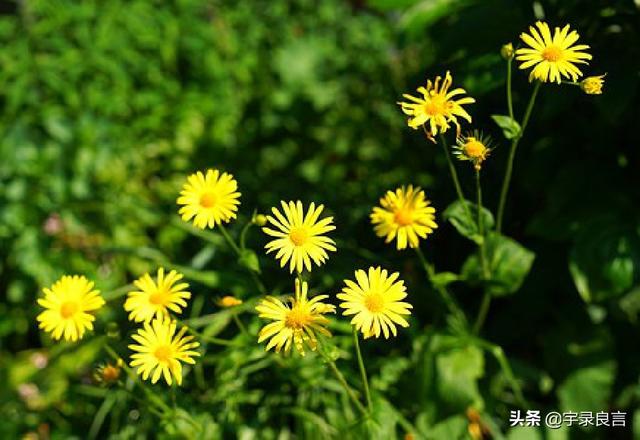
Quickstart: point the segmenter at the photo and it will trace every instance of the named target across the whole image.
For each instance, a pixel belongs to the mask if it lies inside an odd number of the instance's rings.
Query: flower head
[[[136,322],[150,321],[155,317],[159,317],[168,316],[169,310],[179,314],[182,312],[182,308],[187,306],[186,300],[191,297],[191,293],[185,290],[190,286],[186,283],[175,284],[183,278],[183,275],[172,269],[167,275],[162,267],[158,269],[156,281],[147,273],[133,283],[140,290],[129,292],[123,308],[129,312],[129,319]]]
[[[528,27],[531,34],[523,33],[519,36],[528,47],[516,50],[516,59],[522,62],[519,69],[525,69],[533,67],[529,76],[529,81],[538,80],[544,82],[554,82],[561,83],[561,77],[570,78],[575,82],[583,74],[575,64],[586,64],[593,56],[583,51],[590,48],[585,44],[574,45],[580,37],[575,30],[568,32],[571,26],[567,25],[561,29],[556,26],[553,37],[547,23],[538,21],[535,25],[537,29],[532,26]]]
[[[453,123],[459,131],[460,127],[457,116],[471,122],[471,116],[463,109],[462,105],[474,103],[475,99],[471,97],[453,98],[459,95],[463,95],[467,92],[460,87],[449,91],[452,84],[452,76],[448,71],[443,81],[439,75],[434,81],[428,80],[425,87],[420,87],[416,90],[422,95],[421,99],[408,94],[402,96],[412,102],[400,102],[402,111],[409,116],[408,125],[416,130],[423,125],[428,137],[432,140],[437,134],[446,132],[450,127],[449,123]]]
[[[365,338],[373,336],[378,337],[383,334],[385,338],[389,338],[390,333],[397,336],[396,324],[406,328],[410,324],[400,315],[410,315],[411,304],[400,301],[407,296],[403,280],[398,281],[399,273],[388,274],[387,270],[370,267],[368,273],[361,269],[355,272],[356,282],[349,280],[345,280],[346,285],[337,297],[343,301],[340,305],[345,316],[354,315],[350,323],[358,330],[362,332]]]
[[[305,267],[308,272],[312,269],[311,261],[320,266],[328,257],[327,251],[336,251],[335,242],[324,234],[334,230],[333,217],[328,217],[318,220],[323,210],[323,205],[316,206],[312,202],[306,214],[300,201],[286,203],[282,200],[281,204],[283,213],[274,207],[272,210],[273,216],[267,216],[267,221],[277,229],[266,227],[262,228],[265,233],[275,238],[266,245],[267,253],[277,250],[276,259],[280,259],[281,268],[289,262],[290,272],[296,271],[300,273]]]
[[[258,343],[270,338],[265,350],[273,348],[279,353],[283,349],[285,354],[289,352],[292,346],[304,357],[306,344],[313,352],[317,346],[316,332],[326,336],[332,335],[325,327],[329,320],[323,314],[335,312],[335,306],[321,302],[329,295],[318,295],[308,299],[308,286],[306,282],[301,282],[296,278],[295,285],[295,296],[289,298],[284,302],[277,298],[270,296],[262,300],[256,308],[261,318],[269,319],[275,321],[264,326],[259,333]]]
[[[397,250],[404,249],[408,246],[412,248],[418,247],[420,238],[424,239],[438,226],[435,222],[435,209],[431,205],[421,188],[411,186],[398,188],[394,191],[388,191],[380,200],[380,207],[374,207],[370,216],[376,235],[385,238],[386,244],[397,238]]]
[[[122,359],[118,359],[115,364],[111,363],[102,364],[97,367],[94,373],[94,378],[95,382],[101,385],[108,386],[118,381],[120,377],[121,371],[123,364]]]
[[[38,315],[39,327],[50,333],[54,339],[58,340],[62,337],[68,341],[76,341],[82,338],[87,329],[92,330],[95,317],[91,312],[98,310],[106,303],[98,291],[93,289],[94,283],[83,276],[74,275],[72,276],[64,276],[49,288],[44,288],[45,297],[37,300],[39,305],[47,309]]]
[[[604,79],[606,75],[592,76],[588,77],[581,81],[580,86],[583,91],[587,94],[592,94],[590,95],[598,94],[602,94],[602,88],[604,84]]]
[[[507,60],[511,60],[513,57],[515,53],[513,45],[510,41],[509,43],[505,44],[501,47],[500,53],[503,59]]]
[[[193,341],[194,337],[190,335],[185,336],[188,327],[182,327],[176,335],[177,324],[168,317],[154,319],[151,323],[145,322],[143,328],[138,329],[132,337],[139,345],[132,344],[127,347],[136,352],[131,357],[130,367],[138,367],[136,372],[141,375],[143,380],[147,380],[151,376],[152,383],[156,383],[162,374],[168,385],[172,385],[172,377],[175,378],[177,384],[182,385],[182,363],[195,364],[193,357],[201,355],[193,350],[200,345],[197,341]]]
[[[491,145],[491,139],[485,136],[477,130],[457,139],[457,143],[454,147],[454,155],[459,159],[465,161],[471,161],[476,169],[480,170],[482,164],[489,155],[492,150]]]
[[[236,212],[240,203],[238,199],[241,194],[237,192],[238,186],[232,175],[225,172],[221,173],[217,170],[207,169],[206,175],[199,171],[189,176],[177,201],[177,205],[184,205],[178,210],[184,221],[190,221],[193,217],[193,224],[197,227],[203,229],[207,227],[212,228],[225,222],[229,222],[236,217]]]
[[[244,302],[243,301],[233,296],[228,295],[221,298],[217,301],[217,305],[224,308],[229,308],[237,306],[242,304]]]

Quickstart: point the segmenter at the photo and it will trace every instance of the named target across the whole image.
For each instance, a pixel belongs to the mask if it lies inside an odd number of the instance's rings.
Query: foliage
[[[633,349],[640,308],[640,240],[638,152],[632,130],[638,123],[640,56],[637,4],[628,0],[603,3],[572,0],[373,0],[366,2],[291,0],[68,1],[37,0],[0,4],[0,356],[0,438],[17,438],[29,432],[56,438],[293,438],[391,438],[411,432],[417,438],[447,439],[468,437],[468,407],[473,407],[497,438],[615,438],[605,430],[536,431],[508,427],[509,410],[521,407],[503,363],[508,360],[530,410],[625,410],[637,436],[639,429],[638,351]],[[246,234],[247,248],[238,260],[218,234],[197,231],[177,218],[175,199],[186,174],[212,166],[232,172],[242,187],[241,215],[231,232],[237,237],[252,216],[283,200],[321,201],[335,218],[338,251],[312,280],[312,290],[333,296],[355,268],[379,264],[403,274],[414,309],[410,326],[391,342],[363,342],[374,400],[373,419],[356,425],[357,411],[319,356],[278,358],[254,342],[261,323],[252,311],[259,296],[248,270],[259,273],[272,294],[289,293],[292,287],[275,262],[261,251],[267,239],[254,226]],[[107,340],[121,354],[135,326],[126,322],[121,299],[114,299],[96,323],[96,336],[76,344],[55,344],[34,325],[40,291],[64,273],[84,273],[106,295],[121,296],[120,287],[161,264],[182,271],[195,293],[185,317],[208,340],[231,341],[231,346],[202,341],[204,356],[187,374],[182,389],[158,386],[174,410],[171,418],[157,416],[129,377],[121,388],[98,387],[90,380],[96,365],[109,360],[101,345]],[[512,40],[535,19],[544,17],[553,24],[572,23],[593,48],[593,73],[609,72],[603,96],[585,96],[578,87],[542,87],[536,112],[519,147],[504,230],[496,233],[493,218],[510,139],[518,136],[522,127],[505,114],[503,44]],[[500,140],[483,170],[486,238],[467,217],[451,186],[443,151],[406,126],[396,103],[405,92],[449,68],[474,98],[474,122]],[[368,212],[386,190],[409,182],[424,188],[436,208],[439,228],[423,247],[439,272],[430,278],[435,288],[456,288],[456,302],[474,317],[486,287],[494,299],[481,337],[468,333],[466,324],[449,315],[411,251],[399,253],[375,236],[368,223]],[[350,383],[360,386],[348,321],[333,320],[331,353]],[[526,74],[513,69],[517,120],[531,91]],[[220,310],[215,300],[230,293],[246,301],[233,310]],[[477,244],[488,246],[492,279],[483,276]],[[459,166],[463,190],[473,195],[473,171]],[[234,326],[236,311],[251,337]]]

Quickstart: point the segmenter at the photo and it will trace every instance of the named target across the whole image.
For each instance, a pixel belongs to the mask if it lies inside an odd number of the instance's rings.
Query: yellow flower
[[[388,191],[380,200],[381,207],[374,207],[370,216],[376,235],[380,237],[385,237],[386,244],[397,238],[397,250],[405,249],[408,245],[412,248],[418,248],[420,238],[424,239],[438,226],[435,222],[435,208],[429,206],[430,201],[426,199],[424,191],[409,184],[408,188],[402,187],[392,191]]]
[[[229,222],[236,217],[236,212],[240,203],[238,199],[241,194],[237,192],[238,186],[232,175],[225,172],[221,173],[217,170],[208,169],[206,175],[199,171],[189,176],[177,200],[177,204],[185,205],[180,208],[179,213],[184,221],[190,221],[193,217],[193,224],[201,229],[212,228],[225,222]]]
[[[595,76],[591,76],[584,79],[580,84],[583,91],[587,94],[602,94],[602,88],[604,84],[604,79],[606,75]]]
[[[66,341],[76,341],[82,338],[87,329],[93,330],[93,322],[95,318],[91,312],[99,309],[106,303],[97,290],[93,290],[94,283],[89,281],[83,276],[73,275],[75,276],[64,276],[49,288],[44,288],[45,297],[37,300],[39,305],[47,309],[38,315],[37,320],[40,321],[39,327],[50,333],[54,339],[58,340],[63,336]]]
[[[96,369],[94,376],[95,381],[99,384],[106,386],[110,385],[118,381],[121,373],[121,369],[123,365],[122,359],[118,359],[115,364],[109,363],[99,365]]]
[[[590,48],[587,44],[574,45],[580,37],[575,30],[569,32],[570,26],[568,25],[561,29],[556,26],[553,37],[547,23],[538,21],[536,24],[537,30],[531,25],[529,29],[530,34],[522,33],[519,38],[530,47],[518,49],[516,53],[516,59],[522,62],[519,69],[526,69],[532,67],[529,77],[529,81],[538,80],[544,82],[554,82],[561,83],[561,77],[571,78],[574,82],[583,74],[575,64],[588,64],[586,60],[590,60],[593,56],[583,51]]]
[[[281,204],[284,215],[276,208],[272,208],[273,216],[267,216],[268,222],[278,230],[267,227],[262,228],[265,233],[275,238],[266,245],[267,253],[277,250],[276,259],[280,259],[281,268],[289,262],[290,272],[296,271],[300,273],[305,267],[308,272],[312,269],[311,260],[320,267],[328,257],[327,251],[336,251],[335,242],[323,234],[334,230],[333,217],[326,217],[317,221],[324,208],[322,204],[317,207],[311,202],[306,216],[301,201],[286,203],[282,200]]]
[[[151,323],[145,321],[144,328],[139,329],[132,337],[139,345],[132,344],[127,347],[136,352],[131,357],[130,367],[138,367],[136,372],[141,375],[143,380],[147,380],[151,375],[151,382],[156,383],[162,374],[167,384],[172,385],[172,375],[180,386],[182,382],[182,363],[195,364],[193,357],[201,355],[193,350],[201,345],[190,335],[184,336],[188,329],[183,326],[176,335],[177,324],[168,317],[154,319]]]
[[[160,267],[157,273],[157,282],[147,273],[133,283],[140,290],[129,292],[123,308],[129,312],[129,320],[137,322],[149,321],[156,317],[168,316],[169,310],[179,314],[182,312],[182,308],[187,306],[186,300],[191,297],[191,293],[185,290],[190,286],[186,283],[174,284],[183,278],[183,275],[173,270],[165,276],[164,268]]]
[[[430,140],[439,133],[444,133],[450,127],[449,123],[453,123],[459,131],[460,126],[457,120],[457,115],[471,123],[472,118],[462,107],[462,105],[474,103],[475,99],[468,97],[453,99],[455,97],[466,93],[465,89],[459,88],[449,91],[452,84],[452,78],[449,72],[446,72],[445,79],[440,83],[442,79],[439,75],[434,81],[428,80],[426,87],[420,87],[416,90],[423,95],[421,99],[408,94],[402,96],[412,102],[400,102],[402,111],[409,116],[408,125],[416,130],[422,125]]]
[[[225,296],[216,301],[219,306],[224,308],[228,308],[240,305],[244,302],[243,301],[239,299],[232,296]]]
[[[489,137],[485,137],[482,133],[476,130],[472,133],[462,136],[457,139],[457,143],[454,147],[454,155],[459,159],[465,161],[471,161],[476,169],[480,169],[482,164],[489,155],[492,150],[491,146],[491,141]]]
[[[356,282],[349,280],[345,280],[346,285],[337,297],[343,301],[340,305],[345,316],[354,315],[350,323],[358,330],[362,332],[365,338],[373,336],[378,337],[383,334],[385,338],[389,338],[390,333],[397,336],[396,323],[402,327],[408,327],[408,322],[400,315],[410,315],[411,304],[400,301],[407,296],[403,280],[397,281],[400,273],[394,273],[389,276],[387,270],[370,267],[367,274],[363,269],[355,272]]]
[[[322,314],[329,313],[335,313],[335,306],[321,302],[329,295],[318,295],[308,300],[308,286],[306,282],[301,282],[296,278],[295,285],[295,297],[290,297],[284,302],[277,298],[269,296],[262,300],[256,308],[261,318],[269,319],[275,321],[264,326],[259,333],[258,344],[270,338],[269,342],[266,347],[267,351],[273,348],[279,353],[283,348],[286,355],[293,345],[303,357],[305,353],[305,344],[314,352],[317,347],[316,332],[329,337],[331,333],[325,327],[329,320]]]

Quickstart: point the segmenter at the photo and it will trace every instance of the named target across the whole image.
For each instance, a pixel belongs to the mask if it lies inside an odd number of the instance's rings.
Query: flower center
[[[431,116],[434,116],[446,113],[446,100],[441,96],[437,95],[431,97],[424,105],[424,112]]]
[[[60,313],[63,319],[68,319],[70,318],[77,313],[79,309],[78,304],[77,302],[73,301],[67,301],[62,304],[60,309]]]
[[[405,226],[409,225],[413,223],[413,217],[411,209],[403,208],[401,209],[400,209],[395,212],[394,219],[397,224],[401,226]]]
[[[149,297],[149,301],[151,304],[158,305],[165,304],[167,301],[169,296],[167,291],[165,290],[158,290],[150,295]]]
[[[216,195],[210,192],[208,192],[203,194],[200,198],[200,205],[205,208],[210,208],[214,206],[216,202],[217,198]]]
[[[549,46],[543,50],[542,54],[542,58],[546,60],[546,61],[555,62],[559,61],[562,57],[562,51],[559,47],[552,45],[553,46]]]
[[[485,154],[486,148],[482,143],[473,138],[469,138],[471,139],[464,145],[464,151],[467,156],[474,159],[483,158]]]
[[[167,345],[161,345],[155,350],[154,355],[156,357],[158,361],[163,362],[167,362],[172,358],[173,352],[171,346]]]
[[[297,329],[301,329],[305,327],[311,320],[311,316],[307,313],[303,311],[298,308],[294,307],[287,314],[285,318],[285,326],[289,328]]]
[[[289,234],[289,237],[293,244],[297,246],[301,246],[307,241],[308,237],[308,235],[306,229],[302,227],[296,227],[291,230]]]
[[[370,312],[375,313],[381,312],[384,308],[384,300],[383,296],[379,293],[371,293],[365,297],[364,302],[365,306]]]

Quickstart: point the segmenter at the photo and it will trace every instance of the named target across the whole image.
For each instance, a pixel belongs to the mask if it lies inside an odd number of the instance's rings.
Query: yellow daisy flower
[[[533,67],[529,76],[529,81],[538,80],[544,82],[554,82],[561,83],[561,77],[570,78],[575,82],[583,74],[575,64],[588,64],[586,60],[590,60],[593,56],[583,51],[590,48],[585,44],[575,45],[580,35],[574,30],[569,33],[570,25],[561,28],[555,27],[553,38],[547,23],[538,21],[536,24],[537,30],[532,26],[528,27],[530,34],[522,33],[519,38],[530,47],[518,49],[516,53],[516,59],[522,62],[519,69],[527,69]]]
[[[416,249],[419,245],[419,238],[425,239],[438,226],[435,222],[435,209],[431,205],[421,188],[409,185],[408,188],[402,187],[392,191],[388,191],[380,200],[380,207],[374,207],[370,216],[376,235],[380,237],[386,237],[385,242],[388,243],[397,238],[397,249],[402,250],[408,246]]]
[[[488,136],[486,137],[479,131],[475,130],[475,131],[464,136],[458,137],[456,146],[455,144],[453,154],[459,159],[465,161],[471,161],[476,169],[480,169],[483,163],[487,158],[492,150],[491,145],[491,140]]]
[[[262,300],[256,308],[261,318],[269,319],[275,321],[261,328],[259,335],[258,344],[270,338],[269,342],[266,347],[267,351],[273,348],[279,353],[283,348],[286,355],[293,345],[303,357],[305,353],[305,344],[314,352],[317,347],[316,332],[323,335],[330,337],[331,333],[325,327],[329,320],[322,314],[335,313],[335,306],[321,302],[329,295],[318,295],[308,300],[308,286],[306,282],[301,282],[296,278],[295,283],[295,297],[289,297],[285,303],[277,298],[269,296]],[[291,303],[290,307],[286,302]]]
[[[240,203],[238,199],[241,194],[237,192],[238,186],[232,175],[225,172],[221,173],[217,170],[208,169],[206,175],[199,171],[189,176],[177,200],[177,204],[185,205],[180,208],[179,213],[184,221],[190,221],[193,217],[193,224],[197,227],[203,229],[207,227],[211,228],[224,222],[228,223],[236,217],[236,212]]]
[[[475,99],[471,97],[453,98],[467,93],[463,88],[457,88],[449,91],[452,84],[452,75],[447,70],[444,80],[439,76],[434,81],[428,80],[426,87],[421,87],[416,90],[423,96],[418,98],[408,94],[402,96],[412,102],[399,102],[404,113],[409,116],[408,125],[416,130],[423,125],[428,137],[432,140],[437,134],[446,132],[450,127],[449,123],[453,123],[459,132],[460,127],[457,116],[471,122],[472,118],[462,106],[468,104],[474,103]]]
[[[588,77],[581,81],[580,86],[583,91],[587,94],[598,94],[596,95],[602,94],[602,88],[604,84],[604,79],[606,75],[592,76]]]
[[[356,282],[349,280],[345,280],[346,285],[337,297],[343,301],[340,305],[344,316],[354,315],[350,323],[358,330],[362,332],[366,339],[372,336],[379,337],[382,333],[388,340],[390,333],[397,336],[396,323],[402,327],[409,327],[408,322],[400,315],[410,315],[411,304],[402,301],[407,295],[403,280],[398,281],[399,273],[388,274],[387,270],[383,270],[379,267],[370,267],[367,274],[363,269],[355,272]]]
[[[311,203],[306,215],[301,201],[286,203],[282,200],[281,204],[284,215],[276,208],[272,208],[273,216],[267,216],[267,221],[278,230],[267,227],[262,228],[265,233],[275,238],[266,245],[267,253],[277,250],[276,259],[280,259],[281,268],[289,262],[290,272],[296,271],[300,273],[305,267],[308,272],[312,269],[311,260],[320,267],[328,257],[327,251],[336,251],[335,242],[323,234],[334,230],[333,217],[326,217],[317,221],[324,208],[323,204],[316,207],[314,203]]]
[[[124,304],[125,311],[129,312],[129,320],[137,322],[149,321],[156,317],[168,316],[170,310],[178,314],[182,313],[182,308],[187,307],[186,299],[190,299],[191,293],[185,290],[190,286],[186,283],[175,284],[184,277],[183,275],[172,269],[166,276],[164,268],[160,267],[157,272],[157,281],[153,280],[148,272],[134,282],[134,284],[139,290],[128,293],[127,299]]]
[[[93,289],[95,284],[83,276],[75,275],[71,276],[64,276],[49,288],[44,288],[45,297],[37,300],[38,304],[46,309],[36,317],[40,323],[38,327],[52,334],[53,339],[58,340],[62,337],[68,341],[76,341],[82,338],[87,329],[93,330],[93,322],[96,318],[90,313],[99,309],[106,303],[98,291]]]
[[[156,383],[162,374],[168,385],[172,385],[172,375],[178,385],[182,383],[182,363],[195,364],[193,357],[201,355],[197,351],[192,351],[200,345],[197,341],[193,341],[194,337],[190,335],[185,336],[188,327],[182,327],[176,335],[177,322],[165,317],[155,319],[150,323],[145,321],[144,328],[139,328],[132,338],[140,345],[132,344],[127,347],[136,352],[131,357],[130,367],[138,367],[136,372],[141,375],[143,380],[147,380],[151,375],[151,382]]]

